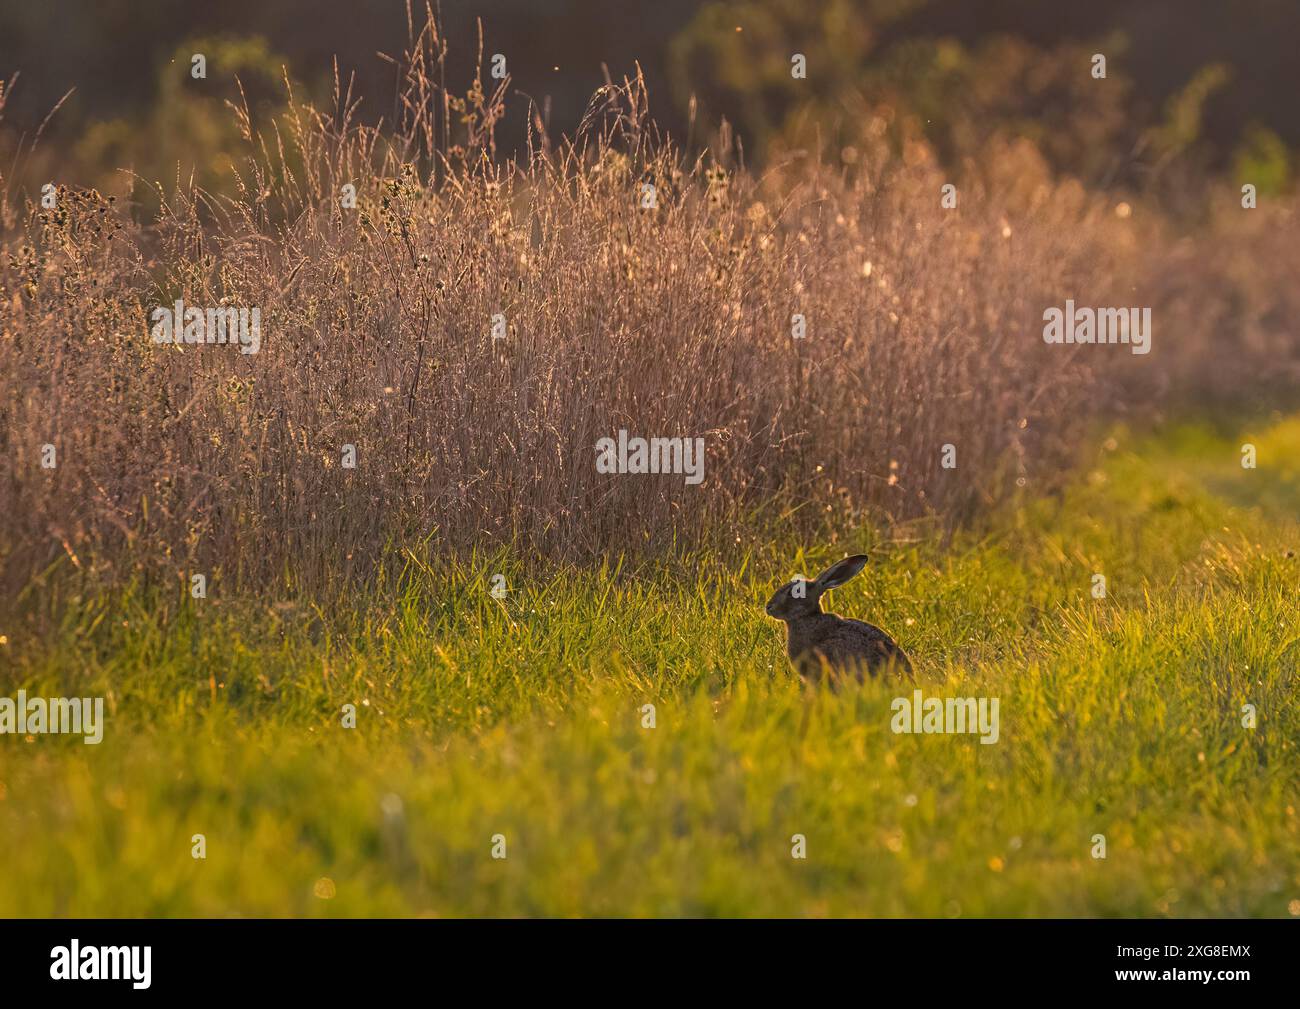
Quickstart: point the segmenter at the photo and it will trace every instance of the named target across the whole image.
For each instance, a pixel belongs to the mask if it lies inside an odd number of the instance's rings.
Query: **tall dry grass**
[[[1051,178],[1029,147],[1009,145],[962,176],[957,210],[940,209],[942,173],[924,148],[865,150],[852,168],[796,156],[757,175],[744,169],[725,133],[706,153],[690,157],[655,134],[638,81],[602,90],[577,136],[557,143],[537,132],[525,164],[495,159],[492,132],[504,91],[454,96],[441,85],[442,40],[427,26],[406,54],[400,118],[390,129],[357,124],[344,88],[325,111],[291,95],[289,117],[262,130],[238,107],[247,142],[226,195],[159,185],[160,214],[144,223],[92,191],[61,187],[58,210],[46,210],[5,181],[6,224],[0,267],[0,559],[6,595],[53,567],[101,578],[178,579],[199,571],[235,592],[285,583],[312,592],[364,578],[387,550],[456,551],[507,543],[526,555],[581,561],[750,537],[772,527],[933,516],[950,525],[1015,492],[1047,488],[1072,459],[1091,420],[1166,388],[1177,374],[1213,375],[1224,359],[1249,370],[1251,349],[1294,367],[1294,345],[1275,346],[1295,315],[1256,274],[1240,284],[1205,251],[1181,246],[1154,214],[1115,215],[1115,200]],[[1049,348],[1041,341],[1042,311],[1071,297],[1083,305],[1153,305],[1156,351],[1144,358],[1119,347]],[[262,352],[152,345],[147,313],[176,300],[261,308]],[[694,488],[679,477],[600,476],[595,469],[595,443],[617,433],[705,438],[706,480]],[[359,189],[357,210],[339,206],[345,182]],[[57,469],[41,469],[41,447],[57,446]],[[491,339],[491,316],[507,317],[507,338]],[[343,445],[357,446],[357,468],[341,468]],[[956,446],[957,468],[939,466],[944,444]],[[807,317],[807,338],[792,338],[793,314]],[[641,206],[644,183],[655,185],[657,208]],[[1294,241],[1276,257],[1294,263]]]

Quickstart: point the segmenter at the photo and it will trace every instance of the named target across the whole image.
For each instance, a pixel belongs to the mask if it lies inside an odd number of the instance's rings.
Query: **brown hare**
[[[787,630],[787,653],[794,668],[806,680],[817,681],[825,664],[834,676],[847,673],[860,678],[890,669],[909,678],[913,675],[910,660],[888,634],[874,625],[821,611],[820,598],[827,590],[842,585],[860,572],[868,561],[867,555],[854,555],[837,562],[812,581],[797,578],[778,589],[766,606],[767,615],[785,622]]]

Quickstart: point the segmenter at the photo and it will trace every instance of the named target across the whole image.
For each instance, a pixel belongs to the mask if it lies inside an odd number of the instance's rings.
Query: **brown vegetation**
[[[52,211],[6,182],[0,285],[0,572],[9,593],[58,563],[113,578],[206,572],[234,587],[287,579],[310,591],[366,574],[384,551],[401,545],[439,553],[500,544],[574,562],[755,535],[781,521],[820,526],[829,511],[861,522],[930,515],[950,525],[1024,487],[1042,491],[1070,462],[1090,421],[1175,389],[1241,392],[1265,376],[1295,383],[1294,220],[1287,211],[1238,211],[1236,191],[1217,192],[1227,209],[1194,244],[1153,211],[1055,179],[1028,145],[1002,147],[960,179],[957,210],[940,209],[943,174],[919,140],[896,157],[884,141],[848,165],[795,156],[757,176],[742,167],[725,134],[703,155],[686,155],[654,134],[637,81],[599,93],[580,135],[556,145],[539,135],[528,164],[501,163],[490,151],[501,94],[453,98],[438,85],[440,43],[427,30],[408,56],[403,121],[382,131],[352,123],[345,94],[328,114],[294,98],[288,118],[259,132],[239,109],[249,148],[230,196],[159,186],[160,214],[142,225],[95,192],[62,188]],[[1155,320],[1154,353],[1140,358],[1123,347],[1045,347],[1041,312],[1069,298],[1091,305],[1151,305]],[[148,313],[181,297],[191,305],[261,307],[262,352],[151,344]],[[705,438],[706,478],[695,488],[674,477],[608,477],[595,472],[595,442],[624,428],[632,435]],[[340,208],[343,184],[357,185],[357,210]],[[43,444],[57,446],[57,469],[41,469]],[[957,469],[939,467],[943,444],[956,446]],[[357,468],[340,467],[344,444],[357,446]],[[495,313],[506,316],[508,336],[492,340]],[[793,314],[807,317],[806,338],[792,338]],[[657,207],[642,207],[643,184],[654,184]]]

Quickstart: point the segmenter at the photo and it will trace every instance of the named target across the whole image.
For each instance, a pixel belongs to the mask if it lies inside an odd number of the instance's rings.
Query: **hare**
[[[825,663],[833,674],[850,673],[861,679],[864,673],[874,674],[889,668],[910,678],[912,674],[910,660],[888,634],[874,625],[821,611],[820,598],[827,590],[842,585],[860,572],[868,561],[867,555],[854,555],[837,562],[811,582],[797,578],[778,589],[766,605],[766,614],[787,624],[787,653],[796,671],[806,680],[817,680]]]

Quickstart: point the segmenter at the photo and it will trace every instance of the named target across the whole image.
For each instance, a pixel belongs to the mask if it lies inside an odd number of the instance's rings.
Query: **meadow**
[[[573,136],[551,137],[538,118],[519,157],[500,157],[493,136],[508,86],[449,91],[433,14],[398,61],[394,117],[362,124],[347,80],[317,102],[289,82],[278,104],[234,92],[216,129],[217,82],[164,75],[159,120],[189,123],[220,146],[198,173],[161,183],[124,171],[97,186],[50,175],[61,163],[3,122],[11,86],[1,88],[0,288],[0,693],[104,698],[104,740],[5,733],[0,752],[0,916],[790,915],[795,916],[1300,915],[1296,593],[1300,447],[1296,202],[1280,195],[1246,211],[1236,184],[1205,174],[1138,191],[1084,186],[1025,137],[994,135],[954,171],[915,118],[883,105],[857,108],[842,147],[774,147],[755,165],[726,125],[686,148],[659,134],[639,75],[600,88]],[[787,667],[782,629],[761,608],[776,585],[862,551],[872,562],[828,604],[887,629],[914,660],[918,681],[806,686]],[[999,740],[891,732],[891,704],[913,691],[1000,700]],[[1071,302],[1148,311],[1150,350],[1044,343],[1043,310]],[[702,445],[700,481],[601,471],[598,447],[621,433]],[[257,349],[152,340],[151,321],[180,301],[206,316],[260,319]]]
[[[51,641],[5,645],[28,692],[106,694],[111,713],[98,747],[54,735],[9,741],[0,782],[0,908],[12,915],[420,915],[1171,916],[1300,914],[1300,708],[1295,701],[1300,615],[1296,603],[1300,417],[1274,417],[1246,431],[1171,424],[1154,437],[1113,430],[1066,489],[1005,508],[945,548],[928,535],[876,539],[859,530],[803,554],[795,543],[740,542],[728,550],[643,569],[577,566],[538,580],[509,552],[449,565],[410,555],[381,591],[344,616],[216,596],[171,610],[133,591],[77,600]],[[1001,739],[891,733],[890,701],[914,687],[880,680],[836,690],[803,686],[788,670],[779,625],[761,613],[775,583],[860,548],[873,556],[867,572],[831,595],[830,609],[881,623],[913,654],[919,687],[934,695],[1000,697]],[[1257,445],[1259,468],[1240,467],[1242,442]],[[491,596],[490,574],[507,573],[506,598]],[[1093,573],[1107,574],[1107,597],[1092,596]],[[806,837],[806,859],[791,858],[793,834]],[[206,835],[206,859],[192,858],[192,837]],[[343,705],[356,704],[356,728],[343,728]],[[1256,708],[1257,726],[1243,727],[1244,704]],[[1106,836],[1106,858],[1094,858],[1095,834]]]

